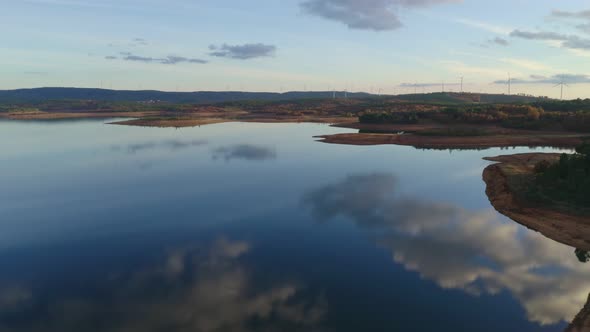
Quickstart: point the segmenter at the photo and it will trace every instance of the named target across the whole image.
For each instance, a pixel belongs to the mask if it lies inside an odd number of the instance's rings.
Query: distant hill
[[[328,91],[272,93],[268,92],[239,92],[235,91],[219,92],[208,91],[190,92],[169,92],[150,90],[137,91],[125,90],[115,90],[88,88],[70,88],[48,87],[42,88],[7,90],[0,90],[0,103],[18,103],[37,102],[51,100],[89,100],[113,102],[133,102],[155,100],[172,103],[184,103],[207,104],[224,102],[252,100],[263,101],[277,101],[307,99],[327,99],[333,97],[334,92]],[[403,102],[451,104],[488,103],[526,103],[542,101],[548,99],[529,96],[494,94],[452,93],[430,93],[428,94],[414,94],[391,96],[381,96],[381,98],[394,98]],[[348,98],[379,98],[379,96],[366,93],[348,93]],[[337,98],[342,98],[346,92],[336,92]]]
[[[127,102],[157,100],[165,102],[176,103],[191,103],[204,104],[233,101],[253,100],[268,101],[273,101],[303,99],[319,99],[332,98],[334,92],[292,92],[280,93],[258,92],[214,92],[210,91],[188,92],[168,92],[151,90],[137,91],[115,90],[87,88],[55,88],[50,87],[46,88],[21,89],[13,90],[0,90],[0,102],[33,102],[49,100],[61,100],[65,99],[80,100],[88,100],[118,102]],[[348,93],[348,98],[363,98],[370,97],[372,94],[362,93]],[[345,92],[336,92],[337,96],[342,97]]]

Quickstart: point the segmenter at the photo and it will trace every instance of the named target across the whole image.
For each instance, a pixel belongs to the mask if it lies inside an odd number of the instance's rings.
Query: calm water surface
[[[585,303],[590,287],[590,266],[579,263],[571,249],[525,229],[494,211],[485,195],[481,172],[488,163],[481,157],[516,152],[526,152],[530,149],[471,151],[426,151],[396,146],[359,147],[316,143],[311,136],[347,131],[316,124],[255,124],[233,123],[185,129],[140,128],[106,125],[104,119],[57,122],[0,122],[0,331],[495,331],[561,331]]]

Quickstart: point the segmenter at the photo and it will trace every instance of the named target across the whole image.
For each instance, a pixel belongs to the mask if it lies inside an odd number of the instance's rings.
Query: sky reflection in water
[[[399,146],[357,147],[315,143],[312,136],[345,131],[321,125],[303,124],[223,124],[181,130],[111,126],[96,120],[69,122],[0,122],[0,174],[4,174],[0,194],[0,266],[0,331],[262,331],[367,330],[558,331],[581,309],[590,290],[588,266],[578,262],[572,249],[549,240],[496,214],[485,197],[481,172],[486,163],[480,157],[507,153],[498,149],[483,151],[423,151]]]

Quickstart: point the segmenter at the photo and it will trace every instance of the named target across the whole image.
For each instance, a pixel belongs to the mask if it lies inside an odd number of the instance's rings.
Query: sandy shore
[[[571,214],[527,203],[518,198],[514,189],[519,177],[533,175],[535,164],[543,160],[554,162],[559,159],[559,154],[530,153],[495,157],[484,159],[497,162],[487,167],[483,173],[483,178],[487,186],[486,193],[492,204],[496,210],[515,221],[556,241],[575,248],[590,251],[590,217]]]

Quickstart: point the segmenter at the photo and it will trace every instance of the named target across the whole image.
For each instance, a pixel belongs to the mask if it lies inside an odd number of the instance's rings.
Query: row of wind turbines
[[[559,75],[560,81],[552,87],[560,87],[560,100],[563,100],[564,92],[564,87],[570,87],[565,81],[563,75]],[[508,95],[511,95],[511,92],[512,78],[510,73],[508,73],[508,78],[507,82],[508,88]]]
[[[552,87],[560,87],[560,99],[563,100],[564,96],[564,87],[570,87],[565,81],[563,75],[559,76],[560,81]],[[508,73],[507,86],[508,91],[508,95],[512,95],[512,87],[513,79],[510,73]],[[460,75],[459,79],[460,93],[464,93],[464,81],[465,77]],[[424,85],[421,85],[416,82],[413,86],[414,88],[414,94],[418,94],[418,87],[422,86],[423,92],[424,94]],[[444,80],[441,84],[441,91],[444,93],[446,90],[445,84]],[[379,89],[378,95],[381,95],[382,90]],[[347,89],[344,94],[347,96]],[[334,90],[334,98],[336,96]]]

